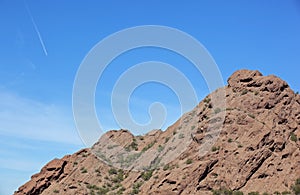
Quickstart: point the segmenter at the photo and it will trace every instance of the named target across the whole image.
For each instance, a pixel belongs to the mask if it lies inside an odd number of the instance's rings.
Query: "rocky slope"
[[[133,136],[128,130],[109,131],[90,149],[84,149],[72,155],[68,155],[60,159],[55,159],[42,168],[41,172],[32,176],[30,181],[19,188],[14,195],[25,194],[143,194],[211,194],[212,190],[225,189],[247,193],[255,191],[269,193],[293,191],[295,182],[300,175],[300,96],[291,90],[286,82],[275,76],[264,76],[258,71],[241,70],[234,73],[228,80],[228,85],[210,94],[190,112],[185,114],[174,124],[165,131],[154,130],[143,136]],[[218,96],[225,92],[225,99],[224,104],[219,104]]]

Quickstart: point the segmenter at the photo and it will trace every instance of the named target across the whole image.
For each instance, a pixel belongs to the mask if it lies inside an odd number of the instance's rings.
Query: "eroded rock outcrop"
[[[213,96],[219,92],[217,91],[209,95],[193,110],[185,115],[165,131],[156,130],[142,136],[134,136],[127,130],[112,131],[108,132],[90,149],[86,149],[60,159],[56,159],[47,164],[39,173],[33,176],[29,182],[20,187],[16,194],[136,194],[210,194],[212,189],[226,188],[246,192],[255,191],[272,193],[276,192],[290,191],[296,179],[300,177],[300,96],[292,91],[286,82],[275,76],[263,76],[259,71],[241,70],[234,73],[228,80],[228,85],[219,90],[224,90],[226,95],[226,104],[219,105],[212,102]],[[110,158],[109,154],[119,154],[117,146],[137,154],[132,162],[146,154],[152,156],[151,149],[154,155],[168,155],[168,150],[180,151],[179,156],[156,169],[140,171],[124,170],[108,165],[115,159],[114,155]],[[199,148],[212,140],[214,134],[218,135],[217,139],[204,154]],[[186,136],[190,137],[188,144],[180,149],[183,144],[172,144],[172,141],[176,143]],[[103,152],[101,157],[94,155],[98,151]],[[106,137],[114,143],[105,142]]]

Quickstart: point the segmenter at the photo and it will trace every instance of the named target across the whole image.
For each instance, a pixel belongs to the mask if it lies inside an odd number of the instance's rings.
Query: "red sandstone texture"
[[[30,181],[19,188],[14,195],[33,194],[129,194],[163,194],[167,195],[178,194],[212,194],[212,190],[224,188],[231,190],[241,191],[245,194],[254,191],[270,193],[288,191],[293,192],[292,188],[297,178],[300,178],[300,96],[292,91],[286,82],[275,76],[263,76],[259,71],[241,70],[234,73],[228,80],[228,85],[210,94],[190,112],[185,114],[174,124],[165,131],[154,130],[143,136],[133,136],[128,130],[109,131],[90,149],[84,149],[74,154],[65,156],[61,159],[55,159],[45,165],[39,173],[32,176]],[[117,146],[136,153],[140,159],[131,162],[126,161],[126,169],[121,169],[121,162],[116,168],[108,163],[115,160],[114,155],[120,153]],[[153,156],[162,154],[156,167],[143,170],[139,169],[133,170],[132,163],[136,167],[141,166],[143,156],[148,156],[150,160]],[[199,152],[199,148],[212,139],[213,133],[217,133],[217,138],[206,152]],[[225,93],[225,104],[219,105],[212,101],[220,91]],[[177,157],[168,162],[170,151],[177,151]],[[180,139],[185,136],[189,138],[188,144],[180,143]],[[109,160],[105,161],[109,153],[113,154]],[[105,154],[99,161],[99,152]],[[109,145],[109,140],[116,145]]]

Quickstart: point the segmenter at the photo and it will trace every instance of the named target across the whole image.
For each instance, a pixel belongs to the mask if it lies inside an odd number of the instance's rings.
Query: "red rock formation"
[[[66,156],[60,160],[56,159],[47,164],[38,174],[32,176],[31,180],[19,188],[15,194],[133,194],[210,194],[212,189],[226,188],[232,190],[238,190],[246,193],[253,191],[273,193],[277,191],[291,191],[292,186],[300,174],[300,95],[296,94],[291,90],[286,82],[275,76],[264,76],[258,71],[241,70],[234,73],[228,80],[228,86],[218,90],[225,90],[226,94],[226,107],[216,107],[211,100],[217,91],[208,96],[193,110],[185,115],[165,131],[153,131],[143,136],[134,136],[128,131],[124,130],[107,132],[91,149],[83,150],[72,155]],[[106,154],[114,154],[120,153],[116,146],[112,145],[105,141],[107,137],[122,148],[136,153],[138,162],[142,161],[143,155],[169,155],[168,151],[177,150],[182,144],[175,144],[183,137],[190,131],[190,141],[183,151],[170,162],[154,170],[138,171],[120,170],[112,167],[99,160],[94,154],[99,151],[104,152],[102,158],[108,158],[107,162],[116,160],[113,155],[110,157]],[[211,136],[215,129],[219,130],[219,136],[208,152],[203,155],[199,150],[206,142],[211,140]],[[225,117],[224,123],[221,119],[223,113]],[[218,124],[216,127],[211,124]],[[137,160],[133,159],[132,164]]]

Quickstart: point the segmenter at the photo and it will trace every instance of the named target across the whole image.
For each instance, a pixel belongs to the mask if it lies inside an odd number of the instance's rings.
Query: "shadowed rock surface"
[[[291,90],[286,82],[275,76],[263,76],[259,71],[241,70],[234,73],[228,80],[228,85],[210,94],[190,112],[185,114],[175,123],[165,131],[154,130],[143,136],[134,136],[127,130],[109,131],[90,149],[84,149],[74,154],[65,156],[61,159],[54,159],[42,168],[41,172],[32,176],[30,181],[19,188],[15,195],[28,194],[144,194],[212,194],[211,190],[223,188],[242,191],[246,194],[253,191],[272,193],[276,192],[291,191],[292,186],[300,175],[300,95],[296,94]],[[212,100],[220,91],[224,91],[226,95],[226,103],[219,107],[213,104]],[[116,154],[124,154],[123,150],[131,154],[116,160]],[[215,134],[217,139],[207,148],[202,146],[211,141]],[[140,169],[146,164],[145,170]],[[169,157],[176,155],[174,159]]]

